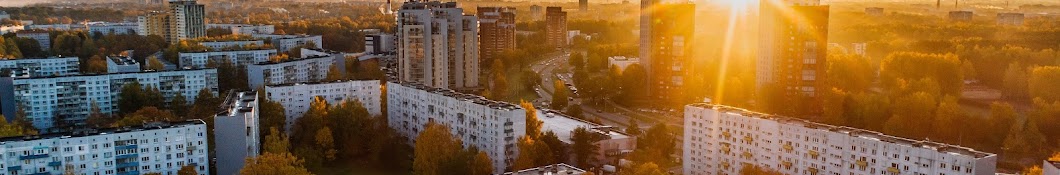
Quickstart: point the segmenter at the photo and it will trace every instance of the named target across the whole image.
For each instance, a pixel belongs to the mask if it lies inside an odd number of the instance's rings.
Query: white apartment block
[[[45,30],[24,30],[16,32],[16,36],[19,37],[24,37],[33,39],[37,41],[39,46],[40,46],[42,51],[50,50],[51,44],[50,32],[49,32]]]
[[[1043,175],[1056,175],[1060,174],[1060,161],[1051,161],[1045,160],[1047,161],[1043,161]]]
[[[334,62],[333,57],[327,56],[312,56],[304,58],[297,58],[276,62],[270,61],[247,66],[248,84],[252,90],[262,86],[267,85],[290,84],[322,81],[326,79],[330,67]]]
[[[208,144],[206,135],[207,127],[202,120],[190,120],[182,122],[153,123],[125,128],[109,128],[86,132],[70,133],[54,133],[31,137],[14,137],[0,138],[0,152],[6,156],[0,156],[0,166],[3,170],[0,174],[16,175],[21,174],[63,174],[69,172],[77,174],[137,175],[150,173],[175,174],[184,166],[193,166],[200,175],[209,175],[209,165]]]
[[[277,55],[277,51],[272,49],[256,49],[254,50],[217,51],[189,52],[185,52],[179,53],[179,66],[189,68],[204,68],[211,61],[218,63],[222,63],[225,59],[230,63],[236,64],[242,66],[246,66],[269,61],[269,58]]]
[[[458,89],[462,90],[479,88],[479,62],[477,18],[473,16],[463,14],[463,9],[457,7],[456,2],[447,2],[431,1],[429,2],[405,2],[398,12],[398,19],[396,32],[398,53],[398,81],[403,82],[413,82],[437,88]]]
[[[409,83],[403,84],[388,82],[386,86],[387,90],[387,106],[388,126],[409,139],[408,143],[414,143],[414,140],[430,121],[448,126],[453,136],[461,140],[465,147],[475,147],[484,152],[491,158],[495,173],[503,173],[508,166],[512,164],[517,154],[516,139],[525,136],[525,123],[526,117],[525,110],[517,105],[504,102],[492,101],[480,96],[460,93],[446,89],[434,88]]]
[[[587,173],[587,171],[578,168],[564,163],[558,163],[560,164],[549,165],[522,170],[504,173],[503,175],[581,175]]]
[[[291,49],[297,47],[305,45],[308,43],[312,43],[314,48],[322,48],[322,37],[319,35],[288,35],[266,34],[254,34],[253,37],[255,38],[266,39],[272,41],[270,42],[279,52],[287,52]]]
[[[31,25],[27,25],[23,28],[26,30],[59,30],[63,31],[74,30],[82,30],[86,28],[87,28],[87,26],[79,24],[35,24]]]
[[[198,43],[212,50],[223,50],[227,48],[233,48],[244,47],[252,45],[258,46],[262,46],[264,45],[264,41],[260,40],[248,40],[244,41],[208,41],[200,42]]]
[[[130,57],[120,56],[107,56],[107,73],[133,73],[141,71],[141,65],[136,61]]]
[[[834,126],[810,122],[805,120],[765,114],[725,106],[705,104],[692,104],[685,107],[683,158],[684,175],[704,175],[737,174],[742,167],[750,164],[778,171],[784,174],[801,174],[842,175],[854,174],[921,175],[991,175],[995,173],[996,155],[958,146],[926,141],[913,140],[885,135],[877,132],[839,126]]]
[[[268,25],[236,24],[207,24],[207,28],[216,28],[232,30],[231,31],[232,34],[242,35],[265,34],[273,34],[275,31],[275,25]]]
[[[369,54],[391,54],[396,51],[396,47],[397,47],[395,35],[390,33],[385,33],[378,29],[366,29],[361,31],[365,33],[365,49],[364,53]]]
[[[251,91],[249,92],[233,92],[228,94],[225,101],[222,104],[223,111],[219,112],[214,118],[214,133],[216,159],[217,173],[224,175],[239,174],[240,169],[244,167],[248,158],[254,158],[261,154],[260,141],[259,115],[257,93]]]
[[[79,61],[78,57],[52,57],[50,58],[40,58],[18,59],[0,59],[0,71],[5,72],[10,70],[10,77],[35,77],[58,76],[62,76],[75,75],[79,74]]]
[[[334,61],[333,65],[337,66],[336,67],[342,75],[346,75],[346,60],[347,54],[345,53],[331,50],[327,50],[320,48],[301,48],[300,55],[301,58],[318,57],[330,57]],[[352,55],[355,56],[360,56],[358,55]]]
[[[335,105],[343,102],[352,101],[360,102],[367,110],[370,115],[377,116],[382,115],[381,110],[383,105],[381,101],[382,96],[380,80],[365,80],[361,81],[345,81],[291,84],[267,86],[265,88],[269,100],[279,103],[285,108],[286,121],[285,125],[289,130],[299,118],[308,110],[311,103],[315,97],[322,97],[331,105]]]
[[[130,34],[136,34],[139,26],[137,23],[95,23],[93,24],[88,24],[87,27],[90,34],[94,34],[97,32],[104,35],[111,34],[117,35]]]
[[[200,90],[207,90],[217,95],[217,74],[216,69],[199,69],[193,70],[146,72],[48,77],[26,78],[0,78],[0,108],[9,121],[13,121],[16,112],[20,107],[25,111],[27,119],[37,128],[43,129],[52,128],[55,116],[62,117],[75,124],[82,124],[91,113],[93,104],[98,105],[102,113],[112,114],[118,111],[117,104],[122,87],[126,84],[133,82],[139,82],[144,88],[151,87],[157,88],[168,102],[178,94],[184,96],[189,102],[193,102]]]
[[[638,64],[640,64],[640,59],[638,58],[634,58],[622,56],[612,56],[614,57],[609,57],[608,60],[609,69],[614,70],[612,69],[617,69],[620,71],[625,71],[627,67],[631,65]]]

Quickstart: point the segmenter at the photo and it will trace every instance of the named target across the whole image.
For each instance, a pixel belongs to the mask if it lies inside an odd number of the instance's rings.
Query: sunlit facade
[[[558,48],[566,48],[568,43],[567,37],[568,33],[567,20],[567,12],[563,11],[562,7],[546,7],[545,15],[546,23],[546,43],[550,46]]]
[[[754,165],[788,174],[825,175],[873,174],[897,175],[902,174],[927,175],[993,175],[996,170],[997,155],[954,145],[895,137],[876,132],[847,127],[827,125],[794,118],[759,113],[731,107],[707,104],[693,104],[685,107],[683,155],[683,175],[712,175],[739,174],[743,166]]]
[[[756,71],[756,86],[760,95],[775,93],[780,99],[773,99],[775,104],[799,104],[798,108],[794,106],[783,109],[784,113],[797,114],[810,114],[820,112],[819,90],[824,89],[826,80],[828,37],[829,5],[819,5],[819,1],[807,0],[788,0],[776,2],[765,2],[761,3],[760,32],[760,43]]]
[[[204,16],[206,15],[204,4],[199,4],[194,0],[175,0],[169,2],[169,13],[171,14],[169,27],[171,31],[169,40],[172,44],[182,40],[192,39],[206,36],[205,20]]]
[[[309,108],[311,103],[315,97],[321,97],[327,101],[329,105],[335,105],[345,101],[355,101],[360,102],[370,115],[376,116],[381,115],[382,104],[381,100],[382,94],[379,80],[366,80],[358,81],[352,80],[350,81],[322,82],[272,85],[265,87],[266,94],[271,101],[279,103],[284,107],[286,118],[285,126],[289,129],[293,127],[295,123]]]
[[[513,7],[478,7],[477,11],[479,19],[479,42],[480,61],[481,65],[491,65],[494,60],[501,59],[499,53],[516,48],[516,9]]]
[[[431,1],[427,2],[407,2],[403,4],[397,15],[398,61],[398,80],[402,82],[415,82],[437,88],[442,88],[463,90],[479,88],[479,78],[478,18],[471,15],[464,15],[463,9],[458,7],[456,2],[448,2]]]
[[[683,88],[686,83],[686,65],[690,63],[695,27],[695,4],[666,4],[652,0],[641,2],[651,4],[650,6],[642,7],[641,16],[640,46],[641,64],[648,74],[649,95],[658,102],[672,103],[679,102],[680,97],[684,97]]]

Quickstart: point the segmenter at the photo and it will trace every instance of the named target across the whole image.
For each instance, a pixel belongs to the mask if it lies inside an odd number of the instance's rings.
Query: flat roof
[[[854,137],[877,140],[883,142],[898,144],[932,150],[939,152],[970,156],[977,158],[981,158],[989,156],[993,156],[996,154],[979,151],[969,148],[924,140],[917,140],[888,135],[879,132],[844,126],[837,126],[813,122],[807,120],[783,116],[767,114],[729,106],[703,103],[689,104],[688,106],[712,109],[722,112],[737,114],[743,116],[776,121],[783,124],[796,125],[812,129],[825,130],[836,133],[845,134]]]
[[[100,135],[105,135],[115,133],[122,133],[149,130],[172,128],[194,125],[205,125],[206,123],[199,119],[191,119],[193,120],[182,121],[160,122],[153,122],[135,126],[121,127],[113,127],[66,132],[60,132],[37,135],[16,136],[0,138],[0,144],[6,144],[6,142],[27,141],[46,139],[72,137],[82,137]]]
[[[481,105],[487,106],[494,109],[511,110],[518,109],[522,109],[522,107],[518,105],[512,104],[507,102],[491,100],[481,96],[470,94],[466,94],[454,91],[450,89],[435,88],[412,82],[398,82],[390,81],[390,83],[398,84],[403,86],[445,96],[457,99],[463,101],[470,102]]]
[[[586,171],[573,166],[568,165],[564,163],[558,163],[560,164],[549,165],[511,172],[504,173],[504,175],[580,175],[586,173]]]
[[[537,111],[538,120],[543,121],[542,131],[551,131],[555,133],[562,142],[569,143],[574,143],[571,139],[571,133],[578,128],[585,128],[603,136],[607,136],[608,139],[624,139],[630,137],[626,134],[616,131],[613,126],[602,125],[579,119],[570,116],[553,110],[542,109]]]

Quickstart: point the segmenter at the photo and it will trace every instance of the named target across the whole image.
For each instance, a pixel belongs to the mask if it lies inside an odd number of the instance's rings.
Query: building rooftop
[[[879,132],[843,126],[837,126],[812,122],[807,120],[782,116],[760,113],[738,108],[720,105],[702,103],[690,104],[690,106],[713,109],[722,112],[744,116],[776,121],[780,123],[792,125],[800,125],[804,127],[821,130],[825,130],[837,133],[847,134],[852,137],[856,137],[877,140],[883,142],[905,145],[911,147],[916,147],[929,150],[934,150],[938,152],[969,156],[980,158],[991,156],[995,156],[995,154],[978,151],[969,148],[924,140],[916,140],[887,135]]]
[[[58,132],[38,135],[16,136],[0,138],[0,146],[9,142],[30,141],[35,140],[59,138],[82,137],[88,136],[103,135],[118,133],[132,132],[148,130],[175,128],[194,125],[206,125],[204,121],[197,119],[192,120],[165,122],[156,122],[146,123],[142,125],[135,126],[121,127],[113,128],[115,127],[82,130],[69,132]]]
[[[553,131],[558,137],[562,141],[566,143],[574,143],[571,139],[571,134],[575,129],[583,127],[588,129],[596,133],[604,139],[622,139],[629,138],[628,134],[618,132],[616,128],[612,126],[603,125],[575,118],[553,110],[542,109],[537,111],[538,119],[543,122],[542,131]]]
[[[518,105],[512,104],[507,102],[490,100],[478,95],[460,93],[449,89],[435,88],[416,83],[410,82],[406,82],[402,83],[398,82],[391,82],[394,83],[400,84],[403,86],[425,91],[450,97],[460,100],[473,103],[480,105],[487,106],[494,109],[506,110],[510,110],[523,109]]]
[[[150,73],[165,72],[174,72],[187,71],[210,70],[216,70],[216,68],[189,68],[185,69],[176,70],[158,71],[153,71],[133,72],[129,72],[111,73],[89,74],[66,75],[58,76],[42,76],[36,77],[18,78],[21,79],[45,79],[50,78],[73,77],[81,77],[98,76],[107,75],[130,74]]]
[[[293,62],[303,61],[319,59],[330,58],[330,56],[322,55],[313,55],[303,58],[294,58],[277,61],[271,60],[268,61],[255,64],[256,65],[270,65],[286,63]]]
[[[326,81],[314,82],[294,83],[289,83],[270,85],[265,85],[268,87],[286,87],[290,86],[309,85],[325,84],[340,83],[348,82],[365,81],[379,81],[381,80],[367,79],[360,80],[356,79],[352,79],[354,80],[346,80]]]
[[[1060,161],[1054,161],[1046,160],[1047,163],[1052,165],[1053,167],[1060,168]]]
[[[253,110],[253,107],[249,104],[257,100],[257,93],[254,91],[239,92],[233,91],[229,91],[227,96],[221,107],[221,111],[216,114],[217,117],[227,117],[234,116],[231,114],[249,112]]]
[[[504,173],[504,175],[580,175],[586,173],[586,171],[579,169],[579,168],[562,163],[558,164],[550,165],[528,169],[511,172]]]
[[[122,56],[108,56],[108,60],[118,65],[137,65],[140,64],[130,57]]]

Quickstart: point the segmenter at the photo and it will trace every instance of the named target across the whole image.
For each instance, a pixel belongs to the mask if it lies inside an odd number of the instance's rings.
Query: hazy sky
[[[24,6],[30,4],[46,2],[52,2],[55,0],[0,0],[0,6],[6,7],[15,6]]]

